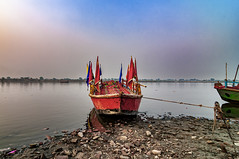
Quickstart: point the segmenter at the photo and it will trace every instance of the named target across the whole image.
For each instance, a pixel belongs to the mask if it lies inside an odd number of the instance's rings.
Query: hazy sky
[[[0,0],[0,77],[4,76],[19,77],[23,76],[38,77],[42,76],[48,78],[62,78],[66,77],[73,78],[86,77],[86,65],[90,59],[94,64],[94,71],[95,67],[96,56],[98,55],[102,68],[103,77],[118,77],[120,70],[120,64],[123,63],[123,77],[125,77],[127,66],[130,61],[131,56],[136,57],[139,78],[158,78],[162,79],[173,78],[192,78],[207,79],[211,78],[221,79],[225,79],[225,62],[228,62],[229,78],[233,78],[239,59],[239,0],[140,0]]]

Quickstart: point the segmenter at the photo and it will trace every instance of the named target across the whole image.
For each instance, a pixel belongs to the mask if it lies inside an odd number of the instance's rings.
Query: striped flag
[[[88,87],[89,85],[89,78],[90,68],[90,64],[91,62],[89,60],[89,66],[87,63],[87,74],[86,81]]]

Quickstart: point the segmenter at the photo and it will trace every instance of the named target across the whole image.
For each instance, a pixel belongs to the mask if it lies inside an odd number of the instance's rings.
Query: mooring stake
[[[218,119],[224,120],[223,121],[226,126],[227,131],[230,138],[233,144],[234,151],[235,153],[235,157],[237,157],[237,153],[235,144],[234,139],[233,139],[229,129],[228,122],[227,124],[226,119],[223,115],[223,112],[220,107],[220,105],[216,100],[214,110],[214,120],[213,131],[215,130],[216,122],[217,118]]]

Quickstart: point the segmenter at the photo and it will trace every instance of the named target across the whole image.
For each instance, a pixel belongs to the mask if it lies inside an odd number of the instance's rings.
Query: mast
[[[239,67],[239,66],[238,64],[237,68],[233,82],[233,88],[235,86],[235,82],[237,75]]]
[[[225,67],[226,71],[226,75],[225,84],[225,89],[227,86],[227,62]]]

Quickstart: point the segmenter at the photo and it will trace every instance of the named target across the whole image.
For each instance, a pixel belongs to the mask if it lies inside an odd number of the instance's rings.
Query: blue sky
[[[183,0],[98,0],[24,0],[20,1],[16,0],[2,0],[0,3],[0,32],[2,36],[0,38],[0,76],[9,76],[16,77],[25,76],[38,77],[42,76],[51,78],[55,77],[59,78],[64,77],[76,78],[85,76],[86,63],[90,60],[95,62],[97,54],[100,58],[100,62],[102,65],[103,77],[118,77],[121,63],[125,74],[127,65],[130,60],[130,56],[136,57],[137,61],[139,78],[159,78],[163,79],[172,78],[197,78],[201,79],[210,78],[223,79],[225,72],[225,62],[228,62],[229,77],[233,78],[239,57],[239,34],[237,30],[239,23],[239,1],[233,0],[197,0],[193,1]]]

